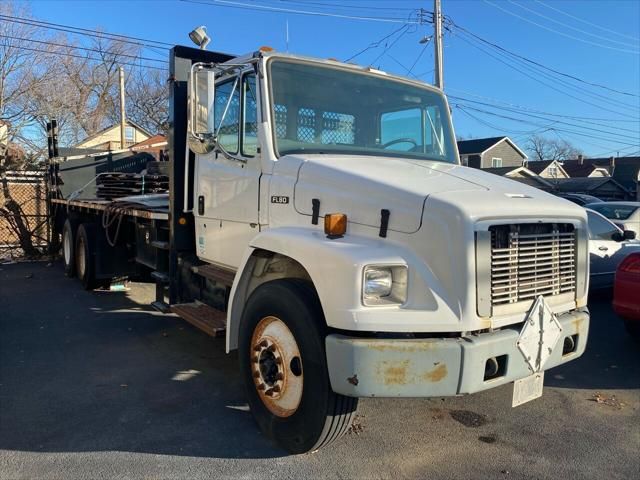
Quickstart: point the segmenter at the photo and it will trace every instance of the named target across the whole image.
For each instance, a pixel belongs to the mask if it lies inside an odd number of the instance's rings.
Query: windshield
[[[456,151],[449,121],[449,112],[443,96],[426,88],[372,74],[325,66],[277,59],[270,63],[272,98],[272,115],[276,150],[280,156],[293,153],[338,153],[364,155],[377,155],[434,160],[457,163]]]
[[[626,205],[612,204],[603,203],[599,204],[591,205],[588,207],[600,213],[604,216],[610,219],[615,220],[625,220],[629,218],[635,212],[638,207],[630,205]]]

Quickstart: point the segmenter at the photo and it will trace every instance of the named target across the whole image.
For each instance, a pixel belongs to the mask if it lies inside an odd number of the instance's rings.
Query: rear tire
[[[95,226],[91,224],[81,224],[78,228],[76,237],[75,252],[76,273],[82,284],[86,290],[93,290],[98,285],[95,276]]]
[[[239,338],[239,361],[241,373],[246,387],[250,409],[262,432],[290,453],[298,454],[316,450],[341,437],[348,429],[356,412],[358,399],[337,394],[332,391],[327,368],[325,346],[326,328],[320,303],[315,291],[309,283],[295,279],[284,279],[265,283],[257,288],[251,295],[242,316]]]
[[[74,226],[69,219],[66,219],[62,232],[62,253],[64,265],[64,272],[66,276],[71,278],[76,276],[75,251],[75,235],[74,237],[75,230]]]

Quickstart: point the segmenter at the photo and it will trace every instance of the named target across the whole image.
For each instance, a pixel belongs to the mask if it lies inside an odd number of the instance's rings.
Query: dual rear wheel
[[[87,291],[97,286],[95,274],[95,226],[88,223],[83,223],[78,226],[68,218],[63,226],[62,237],[62,249],[65,275],[69,277],[73,277],[77,276]]]

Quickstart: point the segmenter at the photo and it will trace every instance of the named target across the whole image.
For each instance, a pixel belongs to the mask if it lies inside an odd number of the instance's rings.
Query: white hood
[[[496,202],[506,205],[515,203],[526,208],[527,201],[514,201],[513,195],[524,195],[537,200],[530,204],[539,214],[540,208],[552,203],[555,210],[566,206],[567,214],[575,214],[575,205],[523,184],[475,169],[434,161],[420,161],[378,156],[320,155],[288,155],[301,163],[294,193],[294,207],[300,214],[312,215],[312,198],[320,199],[320,216],[336,212],[346,213],[350,222],[376,227],[380,227],[381,209],[390,210],[389,230],[406,233],[414,233],[420,229],[426,200],[429,195],[455,201],[464,199],[471,218],[481,216],[485,207],[494,215],[501,210],[496,208]],[[478,205],[473,199],[478,198]]]

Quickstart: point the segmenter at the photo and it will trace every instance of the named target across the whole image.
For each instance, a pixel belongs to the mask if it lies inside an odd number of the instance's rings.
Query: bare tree
[[[169,91],[167,80],[168,72],[155,69],[141,69],[137,68],[132,71],[128,77],[126,86],[127,102],[127,114],[129,118],[149,131],[155,133],[161,133],[166,134],[168,129]]]
[[[23,23],[14,23],[3,20],[0,24],[0,118],[8,123],[7,140],[9,145],[16,142],[24,145],[23,139],[25,130],[34,124],[35,120],[32,98],[32,92],[42,85],[52,80],[55,75],[55,64],[50,53],[52,47],[42,43],[38,49],[25,46],[25,39],[39,41],[42,37],[37,28]],[[0,13],[9,16],[28,16],[26,9],[17,7],[11,2],[1,2],[0,7]],[[0,169],[6,161],[6,145],[0,153]]]
[[[559,139],[552,139],[538,135],[533,135],[527,140],[526,148],[530,155],[532,160],[554,160],[561,161],[575,159],[583,152],[570,143],[565,140]]]

